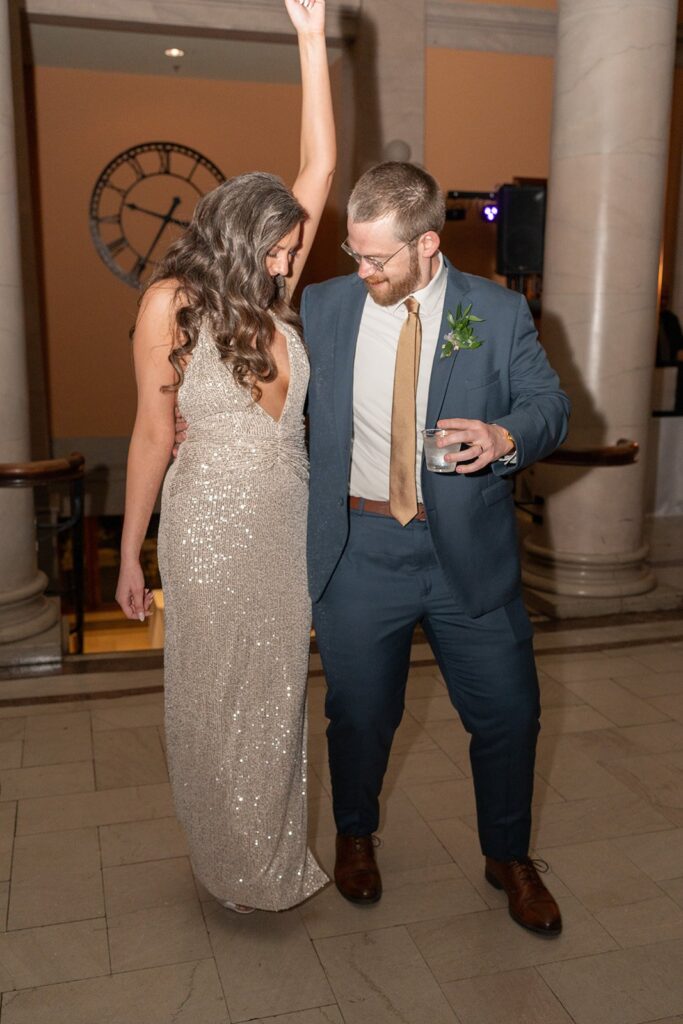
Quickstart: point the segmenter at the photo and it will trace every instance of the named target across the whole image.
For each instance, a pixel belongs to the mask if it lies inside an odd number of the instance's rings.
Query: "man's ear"
[[[438,234],[432,230],[422,235],[418,242],[418,250],[420,255],[429,258],[433,257],[438,251],[440,247],[440,238]]]

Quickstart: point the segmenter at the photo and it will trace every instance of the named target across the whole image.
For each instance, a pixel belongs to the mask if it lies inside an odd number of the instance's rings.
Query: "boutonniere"
[[[454,350],[465,349],[474,349],[480,347],[484,340],[477,337],[472,324],[484,322],[484,319],[472,314],[472,303],[463,310],[461,304],[458,304],[455,315],[449,311],[447,315],[447,321],[452,330],[445,335],[440,358],[447,358],[451,356]]]

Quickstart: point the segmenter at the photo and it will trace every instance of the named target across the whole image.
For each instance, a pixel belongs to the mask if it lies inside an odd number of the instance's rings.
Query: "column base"
[[[522,575],[523,584],[529,588],[553,595],[574,598],[591,598],[620,599],[646,593],[654,589],[657,583],[654,573],[646,561],[649,551],[648,547],[644,545],[632,552],[609,554],[582,554],[558,552],[541,546],[527,538],[524,543]]]
[[[683,608],[683,595],[669,586],[661,585],[646,593],[631,596],[601,597],[581,597],[559,594],[554,594],[525,586],[523,591],[525,604],[529,610],[554,619],[572,619],[597,617],[630,613],[644,613],[660,611],[668,611]]]
[[[50,614],[53,624],[39,634],[9,642],[0,643],[0,668],[19,668],[27,666],[52,665],[60,663],[63,657],[64,639],[64,632],[60,618],[60,600],[56,597],[42,599],[50,606]]]
[[[33,577],[19,587],[0,593],[0,647],[6,644],[28,640],[43,633],[59,622],[60,612],[60,604],[58,600],[46,598],[44,592],[48,582],[47,577],[42,571],[37,571]]]

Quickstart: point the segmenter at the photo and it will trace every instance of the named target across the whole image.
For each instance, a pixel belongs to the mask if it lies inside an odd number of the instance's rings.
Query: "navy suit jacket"
[[[462,417],[498,423],[510,431],[517,443],[517,466],[508,467],[498,462],[473,475],[431,473],[422,462],[421,479],[423,499],[436,552],[458,607],[475,617],[506,604],[520,593],[520,569],[511,473],[551,453],[565,438],[570,404],[540,344],[526,300],[519,294],[480,277],[461,273],[447,261],[448,278],[442,324],[430,378],[426,426],[435,426],[438,419]],[[305,288],[300,309],[312,369],[309,397],[311,479],[308,532],[308,569],[312,601],[321,597],[342,555],[349,533],[348,491],[353,425],[353,377],[356,345],[367,289],[356,273]],[[441,358],[441,341],[448,329],[446,314],[461,304],[472,304],[472,312],[485,320],[475,328],[483,343],[478,349],[456,351],[450,358]]]

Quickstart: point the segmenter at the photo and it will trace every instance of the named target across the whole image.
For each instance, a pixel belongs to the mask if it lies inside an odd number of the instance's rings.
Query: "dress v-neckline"
[[[284,339],[287,353],[288,367],[289,374],[287,390],[280,414],[277,419],[268,412],[263,406],[260,401],[254,403],[261,411],[275,426],[279,426],[282,422],[289,400],[292,387],[292,358],[290,344],[290,338],[287,330],[282,328],[279,322],[276,321],[276,328],[282,335]]]

